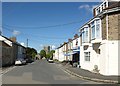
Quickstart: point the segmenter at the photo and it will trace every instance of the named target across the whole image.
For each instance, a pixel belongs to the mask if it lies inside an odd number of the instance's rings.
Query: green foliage
[[[47,60],[49,57],[50,59],[50,54],[49,53],[47,54],[46,55]]]
[[[33,59],[36,55],[36,53],[34,51],[32,54]]]
[[[46,51],[45,50],[41,50],[40,53],[41,58],[42,57],[46,57]]]
[[[55,54],[55,50],[54,50],[49,51],[53,54],[54,52]]]
[[[53,59],[53,53],[55,53],[55,50],[51,50],[48,54],[50,59]]]
[[[33,48],[27,47],[26,49],[26,53],[27,57],[31,57],[34,58],[37,53],[37,51]]]

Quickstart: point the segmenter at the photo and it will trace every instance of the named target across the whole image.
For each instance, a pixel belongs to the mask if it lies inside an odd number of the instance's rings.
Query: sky
[[[2,5],[2,29],[3,35],[7,37],[16,36],[19,43],[26,46],[27,40],[28,38],[28,43],[29,47],[31,47],[35,48],[39,53],[43,46],[48,45],[52,46],[53,48],[57,47],[64,42],[67,42],[69,38],[73,38],[75,33],[79,34],[78,29],[79,31],[79,28],[92,18],[93,18],[93,14],[92,9],[96,6],[100,4],[100,2],[3,2]]]

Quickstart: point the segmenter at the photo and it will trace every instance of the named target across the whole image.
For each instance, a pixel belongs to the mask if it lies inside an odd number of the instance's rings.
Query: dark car
[[[26,63],[32,63],[33,61],[33,59],[31,58],[27,58],[26,61]]]

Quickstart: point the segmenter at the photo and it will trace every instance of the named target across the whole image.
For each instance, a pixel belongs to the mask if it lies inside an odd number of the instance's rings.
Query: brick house
[[[119,71],[118,70],[118,66],[119,56],[118,51],[120,39],[120,6],[120,2],[110,2],[107,0],[105,0],[105,1],[94,9],[94,18],[93,18],[81,27],[79,31],[80,33],[81,44],[80,48],[81,50],[80,57],[81,64],[80,62],[81,68],[89,70],[94,72],[98,72],[104,75],[120,75]]]

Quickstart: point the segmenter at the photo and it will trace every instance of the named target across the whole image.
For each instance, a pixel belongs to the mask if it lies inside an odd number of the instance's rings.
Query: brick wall
[[[113,14],[109,14],[108,17],[108,40],[120,40],[118,36],[118,34],[120,34],[119,30],[119,26],[120,22],[118,21],[119,19],[118,15],[119,17],[120,15],[120,13],[111,13]]]
[[[103,40],[107,39],[107,35],[106,22],[106,17],[105,16],[101,19],[102,21],[102,38]]]
[[[118,38],[120,41],[120,13],[118,16]]]

